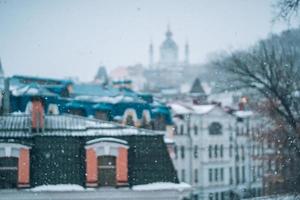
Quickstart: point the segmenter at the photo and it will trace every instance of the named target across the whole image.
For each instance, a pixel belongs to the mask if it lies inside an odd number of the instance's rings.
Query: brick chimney
[[[39,97],[33,97],[32,100],[32,109],[31,116],[32,128],[32,132],[42,132],[42,131],[44,127],[44,110],[43,106],[42,101]]]

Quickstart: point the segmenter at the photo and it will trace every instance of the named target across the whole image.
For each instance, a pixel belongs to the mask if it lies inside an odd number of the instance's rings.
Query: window
[[[130,115],[129,114],[126,118],[125,124],[129,126],[134,126],[134,121],[132,116]]]
[[[242,166],[242,182],[245,183],[246,182],[245,177],[246,176],[245,171],[245,166]]]
[[[194,182],[197,183],[198,183],[198,169],[195,169],[194,172]]]
[[[178,157],[178,149],[176,145],[174,147],[174,151],[175,159],[179,158]]]
[[[214,150],[214,157],[217,158],[218,156],[218,145],[215,145]]]
[[[181,178],[182,182],[185,182],[185,170],[183,168],[181,171]]]
[[[14,157],[1,157],[0,160],[0,189],[12,188],[16,188],[17,187],[18,177],[18,158]]]
[[[100,156],[96,159],[98,159],[98,182],[100,186],[116,186],[116,157],[114,156]]]
[[[233,172],[232,167],[229,167],[229,181],[230,185],[233,184]]]
[[[194,134],[197,135],[198,135],[198,128],[195,124],[194,126]]]
[[[211,169],[209,169],[209,182],[212,182],[213,180],[213,170]]]
[[[210,144],[208,149],[209,153],[208,151],[209,155],[209,158],[212,158],[212,148],[213,148]]]
[[[245,160],[245,152],[243,144],[241,147],[241,152],[242,160]]]
[[[218,135],[222,134],[222,126],[221,124],[217,122],[214,122],[210,124],[209,129],[209,134],[212,135]]]
[[[221,200],[225,200],[225,192],[221,192]]]
[[[183,135],[184,133],[184,126],[182,125],[180,125],[180,134]]]
[[[240,178],[239,172],[239,168],[237,165],[236,170],[236,183],[239,184],[240,182],[239,176]]]
[[[214,170],[214,179],[217,183],[219,177],[218,176],[218,169],[216,167]]]
[[[224,181],[224,169],[222,167],[220,170],[220,180],[223,181]]]
[[[232,157],[233,153],[233,146],[231,144],[229,147],[229,157]]]
[[[221,145],[220,148],[220,157],[223,158],[223,145]]]
[[[194,158],[198,158],[198,146],[196,144],[194,147]]]
[[[215,200],[219,200],[219,193],[217,191],[215,194]]]
[[[209,200],[213,200],[213,193],[209,193]]]
[[[184,146],[181,146],[181,158],[184,159],[185,155],[185,150]]]
[[[166,118],[164,115],[160,114],[161,115],[158,115],[154,121],[154,129],[157,130],[165,130],[166,128],[166,123],[167,125]]]
[[[239,149],[238,145],[236,145],[235,150],[235,156],[237,161],[239,161],[239,152],[238,147]]]

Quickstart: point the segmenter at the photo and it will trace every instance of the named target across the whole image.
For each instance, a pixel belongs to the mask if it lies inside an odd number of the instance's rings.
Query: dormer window
[[[88,187],[107,186],[123,186],[128,184],[128,146],[126,141],[118,139],[112,138],[99,138],[87,142],[85,147],[86,151],[86,184]]]

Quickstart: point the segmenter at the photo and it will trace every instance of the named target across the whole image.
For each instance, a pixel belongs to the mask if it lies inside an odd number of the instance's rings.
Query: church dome
[[[166,33],[166,38],[163,42],[160,47],[160,63],[167,64],[174,64],[178,62],[178,47],[176,43],[172,38],[172,32],[168,29]]]
[[[173,35],[171,31],[169,29],[166,33],[166,38],[161,45],[161,49],[178,49],[176,42],[172,39],[172,35]]]

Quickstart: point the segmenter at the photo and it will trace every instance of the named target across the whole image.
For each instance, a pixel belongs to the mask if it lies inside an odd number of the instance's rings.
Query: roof
[[[31,137],[35,135],[52,136],[95,136],[99,135],[110,136],[143,135],[162,135],[162,133],[149,130],[142,129],[138,129],[134,127],[128,126],[124,126],[116,123],[87,118],[75,115],[45,115],[45,123],[44,132],[40,133],[30,133],[31,119],[30,115],[22,114],[10,114],[12,115],[0,116],[0,137]]]
[[[216,106],[215,104],[200,105],[188,104],[174,103],[170,103],[169,105],[171,108],[174,114],[206,114],[213,110]]]
[[[205,94],[205,92],[203,88],[199,79],[200,78],[196,78],[194,82],[190,91],[190,93]]]
[[[245,118],[253,116],[255,114],[251,111],[245,111],[242,110],[234,112],[234,115],[237,117],[241,118]]]

